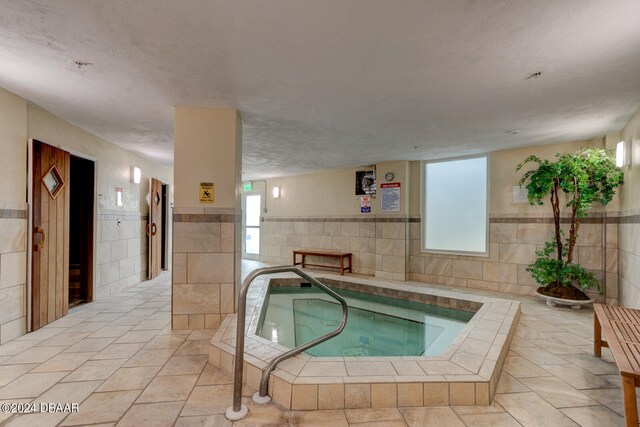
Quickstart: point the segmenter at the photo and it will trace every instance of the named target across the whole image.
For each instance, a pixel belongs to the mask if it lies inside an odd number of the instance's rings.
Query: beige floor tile
[[[509,413],[489,413],[485,414],[473,414],[459,415],[464,424],[470,427],[519,427],[521,426]]]
[[[425,362],[417,362],[425,372],[430,375],[467,375],[472,374],[468,370],[452,362],[448,361],[429,361]]]
[[[500,405],[502,405],[509,414],[524,426],[557,427],[573,427],[577,424],[535,393],[523,393],[499,394],[494,397]]]
[[[523,384],[512,376],[505,372],[503,372],[500,378],[496,392],[499,393],[509,393],[524,392],[531,390]]]
[[[176,422],[175,427],[231,427],[232,425],[231,421],[227,420],[224,415],[212,415],[208,416],[199,416],[179,417]],[[240,426],[241,420],[234,425]],[[255,424],[251,427],[256,427],[260,424]],[[275,427],[278,425],[273,425]]]
[[[89,332],[63,332],[52,337],[44,341],[38,345],[47,346],[71,346],[75,344],[90,334]]]
[[[8,365],[0,366],[0,387],[2,387],[14,380],[23,374],[30,371],[38,366],[37,364],[22,364],[18,365]]]
[[[464,427],[464,425],[452,409],[448,407],[426,407],[424,408],[401,408],[400,411],[409,427],[420,427],[424,426],[435,427]]]
[[[117,426],[126,427],[155,426],[153,427],[170,427],[174,425],[183,406],[184,402],[164,402],[162,403],[135,404],[128,410],[122,419],[118,422]]]
[[[93,360],[110,359],[126,359],[130,358],[140,350],[144,345],[143,343],[135,343],[117,344],[113,343],[108,346],[102,350],[92,357]]]
[[[538,347],[524,347],[517,350],[511,350],[513,351],[531,362],[538,365],[545,364],[568,364],[567,360],[555,354]]]
[[[171,376],[159,376],[154,378],[146,388],[138,399],[136,403],[142,403],[187,400],[198,378],[198,375],[173,375]]]
[[[132,329],[134,330],[161,330],[171,323],[170,322],[169,316],[165,316],[164,315],[162,319],[150,319],[148,318],[141,322]]]
[[[204,369],[198,380],[197,385],[212,385],[231,384],[233,383],[233,379],[223,373],[218,369],[209,364],[207,364]]]
[[[14,340],[0,346],[0,356],[13,356],[18,354],[40,343],[40,341],[34,340]],[[24,335],[29,336],[30,334]]]
[[[90,338],[108,338],[106,337],[116,338],[120,337],[126,333],[133,327],[128,325],[123,325],[119,326],[110,324],[102,328],[88,336]]]
[[[164,335],[162,336],[157,336],[148,342],[144,347],[145,350],[154,349],[162,349],[166,348],[177,349],[182,345],[185,340],[184,336],[168,335]]]
[[[392,421],[403,420],[402,416],[397,408],[374,408],[370,409],[345,409],[345,413],[347,420],[350,424],[359,423],[364,423],[376,421]]]
[[[108,391],[131,390],[137,390],[144,389],[151,381],[160,369],[159,367],[134,367],[130,368],[120,368],[101,385],[98,390],[99,392]]]
[[[217,329],[204,329],[200,330],[195,330],[188,335],[187,340],[206,340],[211,341],[211,340],[213,336],[217,331]]]
[[[306,364],[298,376],[310,377],[317,376],[347,376],[347,371],[344,362],[311,362]]]
[[[575,408],[570,408],[562,409],[563,412],[582,427],[620,426],[624,425],[624,417],[604,406],[593,406],[595,407]]]
[[[596,375],[614,375],[619,373],[619,371],[615,364],[611,362],[607,362],[590,354],[581,354],[579,355],[567,355],[563,356],[566,360],[579,367]]]
[[[83,425],[118,421],[134,402],[140,391],[119,391],[117,392],[93,393],[82,404],[78,413],[71,414],[59,425],[68,426]]]
[[[537,346],[557,355],[574,354],[585,354],[584,350],[580,349],[580,348],[563,343],[555,339],[550,338],[548,339],[534,339],[529,341]]]
[[[70,333],[81,332],[88,332],[92,333],[108,325],[110,322],[102,322],[90,321],[88,322],[84,322],[70,328],[65,332],[72,332]]]
[[[189,340],[182,343],[180,347],[176,350],[175,355],[209,355],[210,340]]]
[[[587,371],[574,365],[544,365],[544,369],[556,376],[562,379],[577,389],[583,389],[606,388],[611,386],[606,380],[590,373]]]
[[[33,397],[37,397],[59,381],[68,373],[64,372],[56,372],[48,373],[26,373],[0,389],[0,399],[15,399]]]
[[[104,337],[102,338],[85,338],[81,340],[72,346],[65,351],[71,353],[82,352],[98,352],[102,350],[110,344],[116,339],[112,337]]]
[[[74,370],[91,358],[96,352],[89,352],[87,353],[60,353],[43,363],[33,370],[33,372],[45,372],[68,371]]]
[[[549,373],[535,364],[520,356],[513,356],[511,357],[507,357],[504,367],[504,371],[516,378],[549,376]],[[566,366],[564,365],[552,365],[555,366]]]
[[[153,339],[157,335],[158,331],[151,330],[149,331],[130,331],[126,333],[116,340],[115,343],[121,344],[124,343],[146,343]]]
[[[7,364],[18,364],[25,363],[29,364],[38,363],[42,363],[66,349],[66,346],[55,346],[51,347],[37,346],[28,349],[12,357],[5,362]]]
[[[86,362],[81,366],[66,376],[62,381],[63,382],[85,381],[96,380],[105,380],[111,376],[127,359],[111,359],[109,360],[90,360]]]
[[[583,390],[584,393],[601,404],[608,407],[619,414],[624,415],[624,406],[622,398],[622,390],[615,388],[611,388],[607,389],[597,389]],[[638,397],[637,400],[638,407],[640,408],[640,397]]]
[[[203,370],[208,358],[206,355],[194,355],[190,356],[172,356],[160,372],[159,375],[173,375],[196,374],[200,374]]]
[[[243,403],[249,408],[249,414],[243,419],[233,423],[234,427],[276,426],[289,426],[290,419],[290,415],[288,411],[284,411],[275,405],[271,404],[267,405],[258,405],[252,402],[251,399],[243,399]]]
[[[522,378],[520,381],[529,388],[557,408],[573,407],[597,405],[599,403],[560,379],[555,377],[538,377],[536,378]]]
[[[329,427],[349,427],[343,410],[319,410],[317,411],[291,411],[291,426],[318,427],[324,426]]]
[[[397,375],[397,373],[390,362],[359,362],[346,362],[344,363],[349,376],[384,376]]]
[[[141,349],[127,361],[124,366],[126,367],[145,366],[163,366],[171,357],[175,351],[174,349],[161,349],[147,350]]]
[[[215,386],[199,386],[195,387],[187,401],[181,414],[182,416],[207,415],[223,414],[230,405],[231,407],[233,387],[232,385],[219,385]]]

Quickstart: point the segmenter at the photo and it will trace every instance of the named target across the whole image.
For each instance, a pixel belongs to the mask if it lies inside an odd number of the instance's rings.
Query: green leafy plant
[[[549,196],[554,218],[554,239],[546,243],[543,249],[536,252],[537,260],[527,268],[539,285],[550,285],[558,287],[567,287],[576,284],[582,288],[598,286],[598,282],[594,275],[578,264],[573,263],[574,251],[581,222],[596,202],[603,206],[609,203],[615,194],[616,188],[623,183],[623,174],[615,164],[615,160],[610,151],[596,148],[586,148],[574,153],[558,153],[554,161],[543,159],[531,155],[516,167],[518,172],[527,164],[537,164],[536,168],[526,172],[520,180],[520,185],[526,185],[529,202],[533,205],[544,205],[544,200]],[[563,196],[567,201],[565,205],[570,211],[569,237],[565,239],[561,226],[561,204],[560,200]]]

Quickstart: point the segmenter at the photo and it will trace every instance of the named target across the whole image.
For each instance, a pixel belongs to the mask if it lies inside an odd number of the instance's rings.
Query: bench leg
[[[598,318],[596,313],[594,311],[594,356],[599,357],[601,357],[601,349],[602,345],[601,332],[601,326]]]
[[[625,415],[626,426],[629,427],[631,426],[636,427],[638,426],[638,418],[636,394],[635,380],[633,378],[622,375],[621,377],[623,396]]]
[[[340,267],[341,275],[344,275],[344,256],[340,256]]]

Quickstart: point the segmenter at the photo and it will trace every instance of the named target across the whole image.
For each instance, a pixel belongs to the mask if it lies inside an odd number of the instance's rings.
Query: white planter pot
[[[579,310],[584,305],[592,304],[594,301],[593,299],[585,300],[571,300],[558,298],[545,295],[541,294],[536,289],[536,295],[540,298],[544,300],[548,306],[552,307],[556,307],[558,305],[567,305],[574,309]]]

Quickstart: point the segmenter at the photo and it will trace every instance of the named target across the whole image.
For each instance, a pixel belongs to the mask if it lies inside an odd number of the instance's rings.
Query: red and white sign
[[[381,212],[400,212],[400,192],[401,182],[393,182],[391,183],[380,183],[381,205]]]

